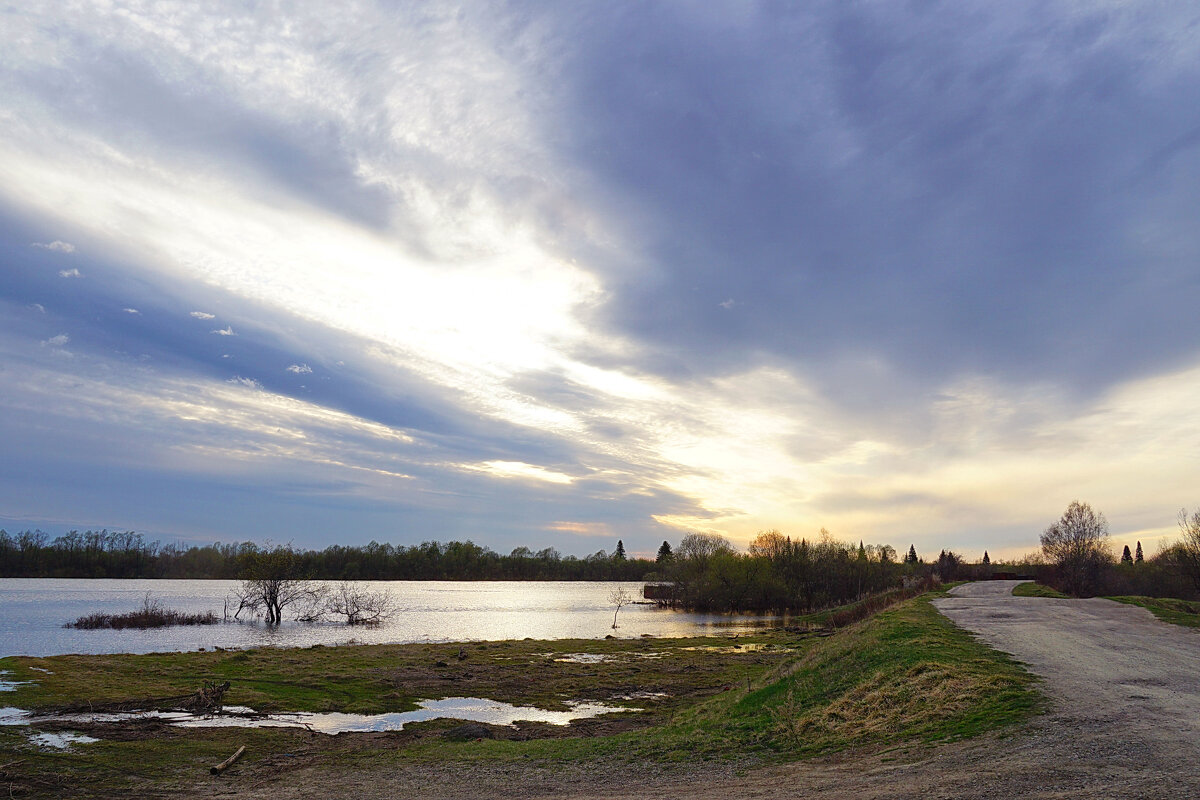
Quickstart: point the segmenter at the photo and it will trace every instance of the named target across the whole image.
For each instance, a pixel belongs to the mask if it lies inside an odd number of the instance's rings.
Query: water
[[[449,697],[418,701],[419,708],[411,711],[369,715],[332,712],[326,713],[301,712],[258,715],[251,709],[235,706],[223,707],[223,714],[205,715],[181,711],[154,711],[76,714],[38,716],[17,708],[0,708],[0,726],[26,726],[47,721],[74,723],[114,723],[153,718],[181,727],[292,727],[305,728],[321,733],[399,731],[408,723],[443,718],[511,726],[519,721],[538,722],[564,726],[575,720],[595,717],[607,713],[634,712],[642,710],[593,702],[568,702],[569,711],[553,711],[527,706],[518,706],[494,700],[470,697]],[[646,693],[642,699],[651,699],[661,695]]]
[[[634,597],[640,599],[642,584],[599,582],[452,582],[418,581],[371,582],[371,591],[388,590],[399,612],[379,626],[367,627],[330,623],[309,624],[286,622],[273,628],[254,621],[143,630],[78,630],[61,627],[83,615],[99,612],[121,614],[140,608],[146,592],[167,607],[186,613],[213,612],[222,617],[225,600],[237,585],[236,581],[75,579],[0,579],[0,657],[12,655],[44,656],[71,653],[139,653],[270,646],[284,647],[360,643],[391,643],[521,639],[603,638],[607,634],[628,638],[649,634],[659,638],[750,631],[762,618],[682,613],[645,605],[626,605],[618,612],[618,629],[612,630],[613,608],[607,597],[620,584]]]

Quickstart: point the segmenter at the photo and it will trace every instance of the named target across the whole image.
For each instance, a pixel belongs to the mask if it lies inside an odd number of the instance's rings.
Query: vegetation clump
[[[222,620],[213,613],[186,613],[165,607],[147,593],[143,601],[142,607],[134,611],[123,614],[96,613],[79,617],[73,622],[68,623],[63,627],[82,629],[148,629],[175,626],[216,624]]]

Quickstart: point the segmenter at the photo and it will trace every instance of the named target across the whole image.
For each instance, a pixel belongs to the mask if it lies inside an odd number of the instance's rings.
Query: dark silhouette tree
[[[670,561],[673,556],[671,547],[668,541],[664,540],[657,553],[656,560],[656,564],[663,564]]]
[[[612,557],[616,561],[625,561],[627,556],[622,540],[618,540],[617,545]]]
[[[987,553],[986,549],[983,555],[982,562],[985,565],[990,565],[990,560],[988,552]]]
[[[1129,564],[1133,563],[1133,556],[1127,544],[1123,547],[1123,552],[1121,558],[1121,562]]]
[[[904,563],[909,564],[916,564],[919,560],[915,549],[915,545],[910,545],[910,549],[907,554],[905,558]]]
[[[1144,561],[1144,557],[1142,547],[1140,540],[1136,543],[1135,562],[1137,563],[1141,563]]]

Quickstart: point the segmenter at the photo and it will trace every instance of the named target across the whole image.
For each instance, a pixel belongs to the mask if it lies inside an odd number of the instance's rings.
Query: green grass
[[[1048,586],[1034,582],[1024,582],[1013,588],[1012,595],[1022,597],[1040,597],[1060,599],[1069,599],[1069,596],[1062,593]]]
[[[740,757],[792,759],[856,747],[959,739],[1023,722],[1043,709],[1045,701],[1034,686],[1035,679],[1012,659],[985,646],[940,615],[925,596],[900,605],[812,645],[803,656],[748,688],[742,685],[674,714],[668,724],[653,729],[599,739],[583,739],[530,742],[485,741],[464,746],[430,740],[409,751],[407,757],[436,759],[587,758],[617,757],[633,761],[678,761]]]
[[[283,710],[383,711],[410,707],[416,698],[467,695],[555,709],[566,699],[604,699],[630,691],[670,691],[672,696],[660,701],[633,701],[648,711],[595,722],[594,735],[566,737],[563,729],[541,731],[556,738],[452,742],[436,734],[458,722],[436,721],[411,725],[396,733],[314,737],[306,731],[270,729],[90,729],[104,741],[72,749],[69,754],[32,751],[14,728],[0,729],[0,762],[20,761],[17,785],[36,780],[61,787],[82,785],[95,794],[154,794],[196,787],[197,776],[244,743],[249,753],[239,769],[246,779],[267,780],[300,764],[317,767],[324,774],[368,780],[372,771],[455,762],[507,772],[517,765],[604,764],[606,769],[715,760],[749,763],[802,758],[846,749],[953,740],[1021,723],[1043,707],[1032,676],[1009,658],[985,646],[938,614],[929,601],[933,593],[902,603],[827,637],[772,631],[740,638],[474,643],[462,645],[404,645],[132,655],[2,659],[0,665],[18,679],[36,681],[9,694],[4,704],[30,708],[51,708],[185,693],[206,680],[231,680],[226,702]],[[581,651],[609,656],[603,664],[562,663],[554,655]]]
[[[1200,627],[1200,602],[1193,602],[1172,598],[1158,598],[1143,596],[1109,596],[1108,599],[1145,608],[1152,612],[1157,618],[1166,622],[1187,627]]]

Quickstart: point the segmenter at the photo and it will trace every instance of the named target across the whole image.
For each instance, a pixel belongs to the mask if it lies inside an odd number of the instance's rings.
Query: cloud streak
[[[41,400],[34,405],[6,392],[0,433],[88,466],[75,474],[85,506],[24,475],[21,490],[54,508],[29,510],[90,525],[89,509],[136,513],[137,496],[113,488],[113,465],[133,473],[127,442],[144,444],[169,496],[217,498],[229,536],[261,531],[261,512],[234,496],[241,481],[282,521],[296,495],[319,497],[367,538],[460,534],[546,547],[562,537],[623,535],[630,549],[652,551],[664,537],[702,528],[745,541],[765,527],[935,547],[1024,548],[1071,498],[1091,499],[1121,531],[1158,530],[1155,514],[1185,505],[1195,419],[1185,400],[1200,380],[1198,300],[1200,53],[1183,12],[1162,5],[964,4],[926,6],[578,4],[537,9],[502,3],[451,10],[360,4],[332,18],[316,3],[258,16],[220,2],[180,10],[28,7],[14,12],[0,87],[0,245],[14,276],[1,290],[6,376]],[[185,529],[203,516],[159,507],[147,524]],[[36,414],[54,415],[65,433],[37,437]]]

